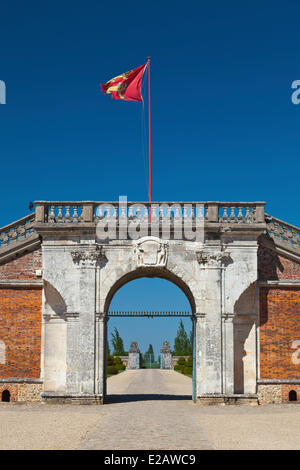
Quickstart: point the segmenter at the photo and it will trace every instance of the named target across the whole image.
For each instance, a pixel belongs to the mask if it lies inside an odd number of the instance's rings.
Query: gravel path
[[[0,402],[0,450],[7,449],[144,449],[277,449],[300,449],[300,404],[295,404],[252,406],[215,406],[203,407],[193,404],[191,397],[191,379],[173,371],[149,370],[127,371],[108,379],[108,391],[109,395],[106,406],[92,405],[88,406],[32,404],[23,405]]]
[[[155,369],[128,371],[112,378],[108,382],[108,392],[110,396],[105,407],[105,414],[92,434],[90,434],[84,442],[82,447],[86,449],[207,449],[213,448],[199,422],[195,420],[191,398],[191,380],[173,371],[163,371]]]

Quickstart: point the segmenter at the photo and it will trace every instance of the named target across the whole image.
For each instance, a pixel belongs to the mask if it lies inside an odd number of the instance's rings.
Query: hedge
[[[193,373],[193,367],[185,366],[183,369],[183,374],[186,375],[192,375]]]
[[[118,370],[116,366],[109,365],[107,368],[107,374],[112,375],[118,374]]]
[[[178,365],[184,366],[185,364],[185,358],[184,357],[180,357],[177,362],[177,366]]]

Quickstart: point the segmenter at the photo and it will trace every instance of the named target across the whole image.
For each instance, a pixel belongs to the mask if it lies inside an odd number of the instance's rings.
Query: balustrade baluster
[[[65,221],[67,223],[71,222],[70,208],[69,204],[67,207],[66,205]]]
[[[11,231],[10,229],[9,236],[11,241],[15,241],[17,239],[18,235],[18,234],[15,228],[14,227]]]
[[[250,206],[246,206],[245,222],[246,223],[250,223],[251,221]]]
[[[58,223],[62,223],[63,221],[62,206],[60,206],[62,205],[58,206],[58,210],[57,221]]]
[[[55,206],[53,205],[50,206],[50,211],[48,217],[48,222],[50,223],[54,223],[55,221]]]
[[[243,223],[244,219],[243,221],[243,215],[242,211],[243,207],[242,206],[238,206],[238,210],[237,221],[239,223]]]
[[[235,206],[232,206],[230,207],[231,211],[230,216],[230,220],[231,224],[233,221],[234,223],[236,219],[235,218]]]
[[[223,215],[221,221],[227,223],[228,221],[228,216],[227,212],[228,208],[227,206],[223,206]]]
[[[78,223],[79,221],[78,211],[78,207],[79,206],[75,205],[73,207],[73,215],[72,219],[73,223]]]

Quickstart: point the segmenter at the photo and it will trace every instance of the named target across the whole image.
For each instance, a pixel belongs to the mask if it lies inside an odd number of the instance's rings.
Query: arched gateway
[[[30,390],[35,389],[35,399],[104,403],[105,395],[105,356],[107,336],[107,316],[111,300],[118,289],[127,282],[142,277],[160,277],[175,283],[186,295],[190,302],[194,323],[195,397],[199,403],[216,402],[228,403],[256,401],[260,393],[264,396],[269,393],[273,402],[278,395],[270,378],[263,379],[269,369],[268,360],[265,354],[266,342],[262,343],[259,334],[265,332],[267,305],[266,292],[272,285],[280,290],[279,272],[286,258],[294,267],[294,273],[298,273],[300,256],[298,228],[285,224],[285,232],[292,235],[288,238],[280,235],[283,222],[264,216],[264,203],[154,203],[150,212],[148,203],[128,204],[85,202],[43,202],[36,202],[36,210],[34,214],[1,229],[0,268],[3,289],[9,285],[16,290],[19,286],[35,293],[40,289],[42,318],[39,344],[39,332],[34,331],[36,342],[33,347],[40,350],[40,356],[25,360],[28,375],[22,370],[20,379],[8,364],[11,348],[7,348],[6,363],[0,371],[2,386],[16,387],[14,396],[30,397]],[[24,270],[25,259],[30,263],[29,271],[36,273],[26,280],[4,278],[10,267]],[[296,387],[300,379],[298,368],[288,365],[279,372],[285,375],[292,374],[288,380]],[[299,292],[299,278],[291,280],[297,296]],[[300,338],[290,338],[291,344],[296,344]],[[291,357],[298,353],[291,349]]]

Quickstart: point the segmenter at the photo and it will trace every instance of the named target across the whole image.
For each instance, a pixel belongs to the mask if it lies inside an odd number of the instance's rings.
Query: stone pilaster
[[[197,321],[196,328],[197,344],[197,355],[196,362],[199,361],[199,368],[197,368],[198,384],[197,396],[216,394],[224,394],[223,364],[222,360],[223,356],[222,341],[223,337],[222,326],[222,295],[223,277],[222,272],[230,258],[230,254],[218,246],[197,253],[197,258],[200,268],[200,282],[203,284],[202,297],[200,301],[201,311],[201,315],[196,315]]]
[[[96,314],[96,366],[95,371],[96,393],[104,398],[106,394],[106,374],[107,352],[107,327],[108,317],[102,312]]]
[[[222,341],[223,349],[222,353],[223,359],[222,363],[223,369],[223,390],[225,394],[234,394],[234,329],[233,324],[234,314],[222,314]]]
[[[67,330],[66,337],[67,349],[66,358],[67,367],[66,374],[66,391],[69,393],[75,393],[79,390],[78,377],[79,355],[78,335],[79,325],[79,313],[68,313],[65,315],[66,319]]]
[[[75,251],[71,252],[72,258],[74,263],[80,271],[79,280],[79,290],[80,294],[79,303],[79,312],[77,327],[77,332],[73,331],[73,340],[78,345],[77,364],[77,393],[84,395],[94,395],[96,391],[95,377],[96,373],[96,346],[95,341],[96,337],[95,333],[96,321],[96,271],[97,265],[103,258],[102,250],[96,245],[92,245],[83,249],[79,248]]]

